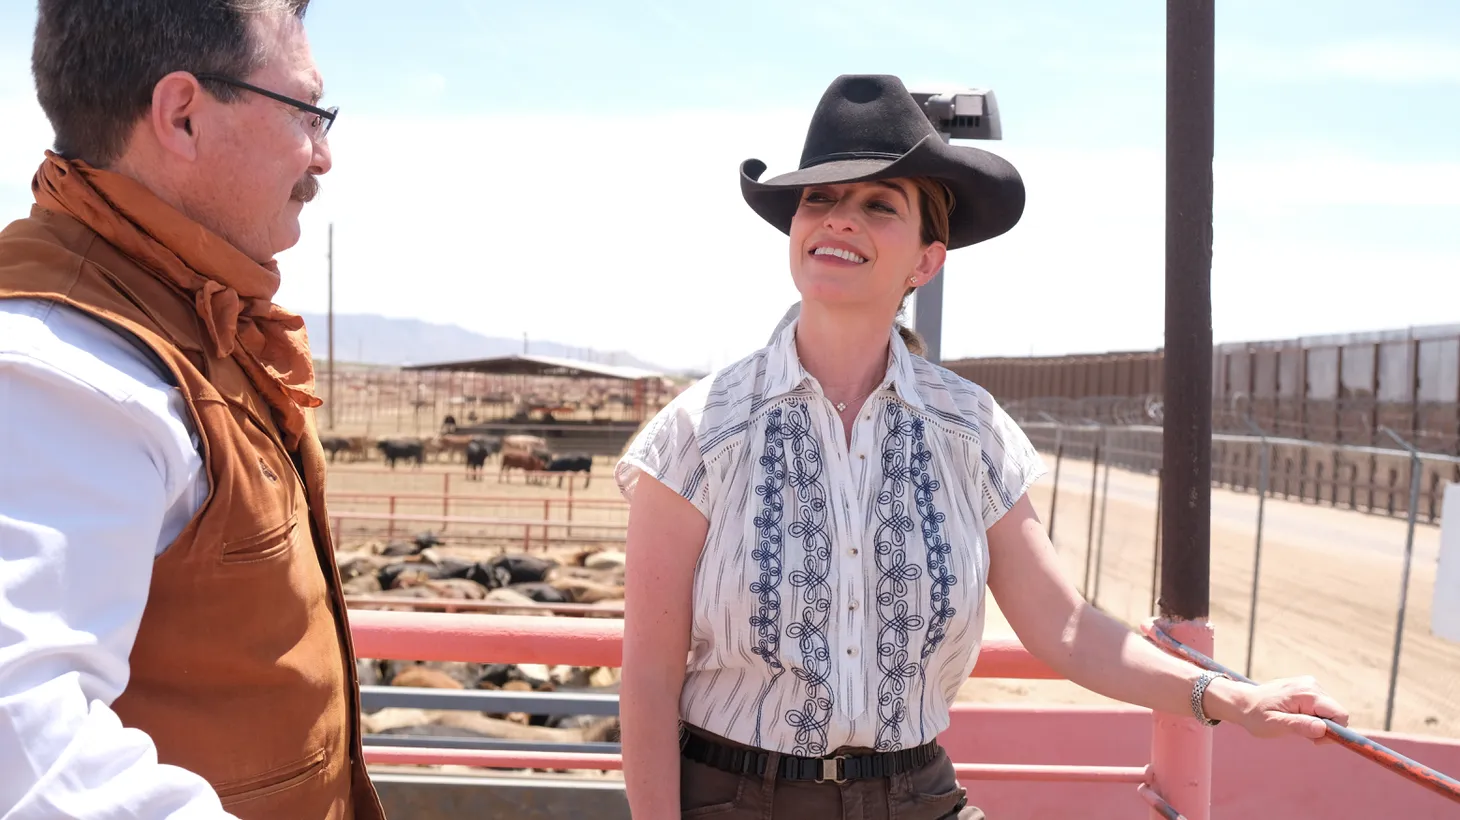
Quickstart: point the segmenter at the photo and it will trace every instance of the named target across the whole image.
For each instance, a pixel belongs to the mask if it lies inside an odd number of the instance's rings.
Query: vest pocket
[[[216,789],[224,809],[271,796],[303,784],[323,773],[325,768],[325,750],[321,748],[305,758],[252,777],[219,784]]]
[[[225,564],[247,563],[266,560],[287,553],[295,542],[298,521],[297,513],[289,516],[287,520],[259,534],[225,542],[222,548],[220,560]]]

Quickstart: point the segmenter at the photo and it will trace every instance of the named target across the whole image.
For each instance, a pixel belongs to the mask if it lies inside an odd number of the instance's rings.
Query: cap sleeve
[[[636,435],[615,467],[614,476],[621,493],[625,499],[632,501],[639,479],[646,474],[663,484],[689,501],[708,519],[710,502],[706,467],[700,451],[694,420],[685,407],[677,402],[672,402],[665,407]]]
[[[979,491],[982,501],[982,515],[985,528],[990,527],[1004,516],[1047,470],[1043,460],[1025,433],[991,396],[986,396],[983,403],[988,410],[982,420],[981,441],[982,454],[978,472]]]

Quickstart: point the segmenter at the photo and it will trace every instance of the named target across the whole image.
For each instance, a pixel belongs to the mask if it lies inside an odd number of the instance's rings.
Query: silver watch
[[[1227,675],[1209,670],[1204,670],[1194,684],[1191,695],[1190,704],[1195,718],[1203,725],[1208,727],[1218,725],[1221,721],[1211,719],[1207,716],[1203,707],[1203,700],[1205,691],[1212,681],[1218,678],[1227,678]]]

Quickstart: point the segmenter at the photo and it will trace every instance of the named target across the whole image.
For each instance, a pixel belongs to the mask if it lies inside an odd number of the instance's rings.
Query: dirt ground
[[[1252,676],[1260,681],[1309,673],[1347,706],[1359,731],[1382,728],[1395,629],[1406,521],[1271,499],[1266,502],[1259,606]],[[1395,730],[1460,738],[1460,645],[1432,636],[1429,623],[1438,545],[1438,527],[1420,524],[1417,530],[1393,726]],[[1150,613],[1156,494],[1155,477],[1112,470],[1105,520],[1097,605],[1133,626]],[[1245,665],[1257,501],[1255,496],[1214,489],[1212,498],[1211,603],[1217,659],[1241,672]],[[448,472],[452,496],[489,496],[551,501],[550,508],[561,511],[567,489],[525,485],[519,473],[510,483],[498,483],[495,460],[488,463],[484,482],[466,482],[462,463],[434,463],[384,474],[379,460],[331,466],[330,493],[441,493]],[[1087,550],[1091,475],[1089,463],[1066,458],[1061,471],[1055,539],[1069,577],[1082,588]],[[970,679],[959,697],[992,702],[1109,703],[1107,699],[1067,682]],[[613,458],[598,458],[589,488],[574,487],[576,501],[620,498],[611,478]],[[1053,476],[1047,475],[1034,488],[1031,496],[1042,518],[1048,520]],[[1013,635],[991,600],[986,635]],[[622,510],[601,511],[602,520],[623,520]],[[1098,506],[1094,539],[1101,540]],[[485,514],[455,507],[452,514]],[[333,503],[330,509],[366,509]],[[588,515],[580,502],[574,516]]]
[[[1268,498],[1265,506],[1257,623],[1251,677],[1260,681],[1309,674],[1350,709],[1352,726],[1361,731],[1383,728],[1396,626],[1407,521]],[[1438,526],[1417,525],[1392,729],[1398,731],[1460,738],[1460,644],[1442,640],[1430,632],[1430,612],[1439,542]],[[1157,486],[1154,477],[1112,469],[1096,604],[1133,627],[1150,614]],[[1257,507],[1256,495],[1212,490],[1211,605],[1217,660],[1241,672],[1246,663]],[[1069,578],[1083,590],[1086,566],[1091,478],[1090,463],[1066,459],[1061,470],[1055,538]],[[962,688],[961,698],[989,701],[1031,700],[1060,703],[1111,703],[1107,699],[1064,681],[1016,681],[973,679]],[[1048,520],[1053,477],[1046,475],[1030,493],[1041,518]],[[991,600],[986,635],[1013,635]],[[1100,512],[1097,504],[1095,538],[1098,544]]]

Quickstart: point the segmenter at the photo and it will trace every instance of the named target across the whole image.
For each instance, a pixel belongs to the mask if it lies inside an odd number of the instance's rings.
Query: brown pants
[[[888,777],[857,780],[841,783],[781,780],[775,775],[780,756],[772,751],[765,776],[734,774],[681,757],[680,794],[682,818],[716,818],[720,820],[936,820],[985,820],[984,812],[966,805],[965,791],[957,784],[951,759],[940,749],[937,757],[923,768]],[[685,726],[692,733],[738,748],[746,747],[692,726]],[[832,754],[868,754],[868,749],[842,748]]]

